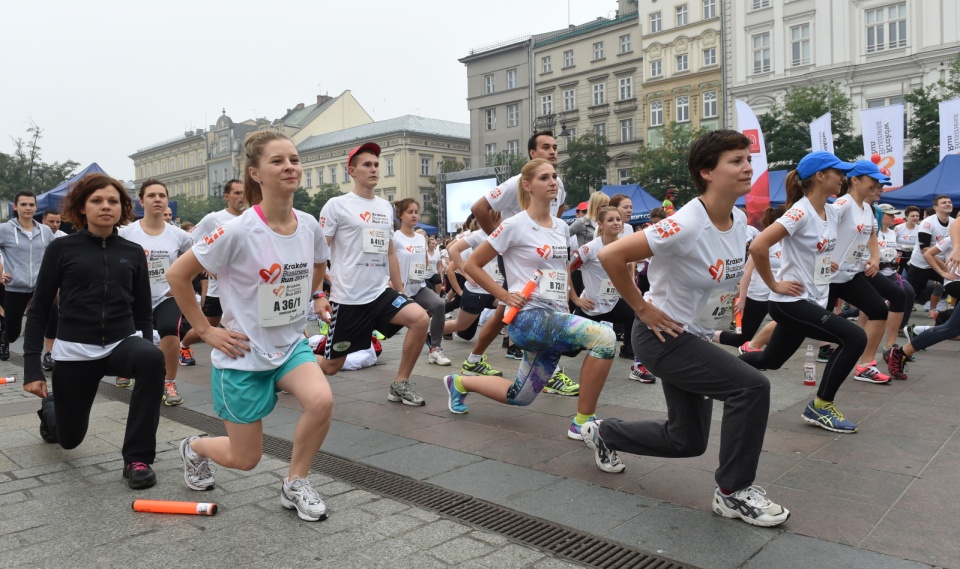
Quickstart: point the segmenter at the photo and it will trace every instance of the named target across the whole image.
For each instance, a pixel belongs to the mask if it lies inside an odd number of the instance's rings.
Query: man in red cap
[[[675,208],[672,200],[676,198],[676,188],[668,188],[665,198],[662,203],[662,208],[668,216],[675,214]]]
[[[402,294],[403,281],[392,240],[394,212],[391,204],[375,195],[379,174],[380,146],[369,141],[353,149],[348,156],[348,174],[355,180],[352,192],[330,199],[320,213],[320,225],[331,251],[329,274],[331,278],[330,306],[333,312],[321,367],[326,376],[333,375],[342,368],[348,354],[369,348],[374,329],[389,338],[405,326],[407,330],[396,380],[390,385],[387,400],[414,406],[424,405],[425,401],[414,389],[408,380],[426,339],[429,321],[427,313],[415,302]]]
[[[589,206],[588,202],[585,201],[580,203],[577,207],[576,212],[576,218],[580,218],[586,215]]]

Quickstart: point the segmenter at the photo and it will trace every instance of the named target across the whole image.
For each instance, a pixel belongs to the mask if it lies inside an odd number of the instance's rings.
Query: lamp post
[[[212,196],[215,197],[220,197],[221,195],[223,185],[219,182],[216,182],[211,185]]]
[[[550,129],[552,130],[555,125],[560,124],[561,129],[559,134],[556,136],[563,137],[568,137],[572,134],[567,128],[565,121],[565,116],[564,112],[541,115],[535,118],[533,122],[533,128],[534,132],[538,132],[542,130]]]

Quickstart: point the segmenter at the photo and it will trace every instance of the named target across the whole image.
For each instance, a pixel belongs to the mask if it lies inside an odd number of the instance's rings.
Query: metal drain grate
[[[313,470],[371,492],[422,508],[477,529],[496,533],[521,544],[536,548],[568,561],[594,567],[617,569],[696,569],[695,567],[661,557],[597,536],[509,509],[465,494],[442,488],[379,468],[332,455],[321,451],[312,462]],[[161,412],[166,418],[216,436],[226,434],[222,420],[182,407],[162,407]],[[264,452],[272,457],[290,461],[293,443],[278,437],[264,435]],[[129,403],[131,392],[101,383],[98,390],[100,395],[112,400]]]

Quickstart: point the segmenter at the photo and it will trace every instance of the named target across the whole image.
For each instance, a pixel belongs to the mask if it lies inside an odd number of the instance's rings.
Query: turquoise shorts
[[[213,368],[211,374],[211,388],[214,409],[218,416],[226,421],[239,424],[249,424],[260,420],[273,410],[278,400],[277,394],[280,390],[277,386],[277,382],[299,365],[306,363],[317,363],[316,357],[309,347],[308,340],[305,338],[293,348],[292,353],[284,364],[274,370],[255,371]]]

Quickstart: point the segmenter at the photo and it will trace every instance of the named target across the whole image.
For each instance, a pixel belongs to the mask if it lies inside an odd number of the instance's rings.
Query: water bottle
[[[803,382],[805,386],[815,386],[817,382],[816,379],[816,357],[812,345],[808,345],[804,356],[803,371]]]

